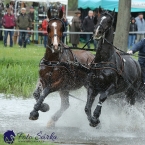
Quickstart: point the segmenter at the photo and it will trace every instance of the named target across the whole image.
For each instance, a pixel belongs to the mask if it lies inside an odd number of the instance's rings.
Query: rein
[[[115,46],[105,38],[103,38],[107,43],[111,45],[117,50],[123,53],[123,55],[126,55],[138,57],[138,56],[145,59],[145,55],[140,53],[142,55],[137,54],[139,55],[131,54],[129,54],[124,51],[120,49]]]

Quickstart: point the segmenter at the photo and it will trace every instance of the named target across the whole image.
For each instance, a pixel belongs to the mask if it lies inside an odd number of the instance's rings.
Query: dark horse
[[[61,19],[63,15],[62,9],[59,13],[59,14],[58,18],[53,18],[52,19],[50,10],[48,10],[47,15],[49,19],[48,28],[47,26],[48,38],[48,44],[44,57],[41,61],[40,63],[39,78],[39,84],[34,93],[34,99],[35,97],[37,103],[34,106],[34,108],[30,115],[29,119],[33,120],[37,120],[39,116],[38,110],[45,112],[49,110],[49,106],[43,102],[46,96],[51,93],[56,91],[60,91],[59,92],[61,99],[61,106],[59,110],[54,114],[48,124],[48,126],[56,125],[55,124],[55,122],[60,118],[63,113],[69,106],[69,91],[78,89],[83,86],[87,86],[86,77],[87,79],[87,74],[88,73],[83,70],[79,69],[79,64],[84,64],[84,66],[88,67],[88,63],[89,64],[93,61],[94,57],[95,56],[91,53],[83,50],[78,51],[77,49],[73,51],[68,48],[61,42],[62,34],[63,36],[64,26],[63,22]]]
[[[94,39],[98,39],[98,48],[96,52],[95,58],[90,67],[91,71],[88,75],[88,80],[89,84],[87,94],[87,101],[85,109],[86,114],[87,114],[90,125],[94,127],[98,125],[100,121],[99,117],[101,113],[102,103],[111,95],[118,93],[125,92],[127,102],[133,105],[135,102],[135,97],[138,91],[138,89],[142,83],[141,70],[139,63],[136,61],[130,56],[126,54],[127,55],[120,54],[115,50],[112,44],[113,42],[113,32],[112,25],[114,17],[114,12],[102,11],[101,15],[99,18],[95,27],[94,35]],[[98,104],[94,112],[92,117],[91,113],[91,108],[95,98],[99,93],[100,95]]]

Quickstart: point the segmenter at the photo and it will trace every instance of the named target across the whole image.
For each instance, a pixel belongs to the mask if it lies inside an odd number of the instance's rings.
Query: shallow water
[[[86,116],[84,111],[85,103],[76,99],[70,97],[70,108],[67,110],[56,124],[56,127],[51,129],[45,128],[48,121],[54,113],[54,112],[58,110],[60,106],[60,98],[58,93],[52,93],[46,98],[44,102],[48,103],[50,106],[50,111],[45,113],[39,112],[39,118],[37,121],[33,121],[29,120],[29,114],[32,110],[35,103],[34,98],[26,99],[12,97],[7,100],[4,94],[0,94],[0,133],[3,133],[8,130],[14,130],[15,133],[22,132],[26,133],[34,136],[42,130],[42,134],[51,134],[53,131],[58,138],[54,142],[69,144],[86,144],[111,145],[144,145],[145,139],[145,103],[138,103],[134,106],[128,106],[123,99],[118,99],[110,98],[104,102],[100,119],[101,123],[98,128],[94,128],[90,127]],[[79,90],[74,92],[70,92],[75,96],[80,98],[86,101],[86,90],[83,88]],[[94,106],[99,102],[97,97]]]

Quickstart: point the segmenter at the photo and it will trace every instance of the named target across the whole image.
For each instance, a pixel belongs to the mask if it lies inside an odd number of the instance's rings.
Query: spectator
[[[26,8],[21,8],[21,14],[18,16],[17,21],[17,25],[20,30],[21,30],[19,34],[19,44],[21,48],[23,44],[23,47],[26,48],[27,40],[26,36],[27,38],[27,32],[25,32],[26,30],[30,30],[31,26],[31,19],[26,13]],[[22,31],[23,29],[24,31]]]
[[[127,52],[130,54],[132,54],[138,51],[139,51],[139,58],[138,60],[140,64],[142,70],[142,74],[144,83],[145,86],[145,58],[144,57],[140,57],[141,56],[145,56],[145,38],[143,39],[135,44],[136,45],[133,45],[132,49]]]
[[[47,29],[49,18],[48,17],[42,21],[42,27],[44,38],[43,42],[44,40],[44,46],[46,49],[48,42],[48,36]]]
[[[33,23],[34,19],[34,9],[32,5],[30,8],[30,10],[29,14],[28,14],[32,21]]]
[[[65,28],[64,32],[68,31],[67,30],[68,22],[65,16],[65,15],[64,13],[62,20],[64,23]],[[65,38],[67,35],[68,34],[63,34],[62,38],[62,42],[65,43]]]
[[[88,13],[88,16],[85,17],[83,23],[83,31],[88,32],[93,32],[94,30],[94,25],[95,27],[94,20],[93,11],[90,10]],[[92,34],[86,34],[86,41],[88,42],[92,36]],[[97,46],[96,45],[96,41],[94,41],[94,48],[95,50]],[[87,44],[88,48],[89,50],[90,48],[90,43]]]
[[[131,33],[130,35],[129,33],[128,44],[128,50],[132,45],[133,47],[133,45],[135,42],[136,34]],[[132,16],[130,26],[130,30],[128,31],[132,32],[137,31],[137,26],[135,22],[135,18],[133,17]]]
[[[137,26],[137,30],[140,31],[145,31],[145,21],[143,17],[143,13],[139,13],[138,17],[135,18]],[[137,33],[137,37],[136,42],[138,42],[142,39],[144,38],[144,34],[143,33],[139,33],[138,35]]]
[[[80,32],[81,30],[81,18],[80,20],[81,12],[80,11],[76,11],[75,13],[76,15],[74,18],[73,16],[71,28],[71,32]],[[77,46],[79,43],[80,34],[71,34],[70,37],[70,41],[73,46],[73,47],[77,47]]]
[[[7,12],[3,17],[2,20],[2,24],[5,29],[10,29],[10,30],[14,29],[14,28],[16,25],[16,21],[14,15],[11,14],[11,9],[9,8],[8,7]],[[6,48],[7,44],[7,39],[9,33],[10,39],[10,47],[13,47],[13,31],[11,31],[5,30],[4,33],[4,45]]]
[[[31,30],[32,32],[34,28],[34,22],[33,24],[34,20],[34,9],[32,5],[30,8],[30,12],[28,14],[32,21],[32,24],[31,27],[32,25]],[[31,32],[27,34],[28,38],[27,36],[27,43],[30,44],[30,39],[31,35],[34,35],[34,33],[31,33]]]

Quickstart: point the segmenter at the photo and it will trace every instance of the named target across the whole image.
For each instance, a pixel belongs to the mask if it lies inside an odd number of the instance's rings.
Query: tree
[[[115,35],[114,41],[114,45],[118,48],[119,48],[124,51],[126,52],[127,50],[128,37],[130,24],[130,16],[131,4],[131,0],[119,0],[119,7],[117,19],[117,23]]]
[[[68,9],[74,11],[72,10],[77,10],[78,4],[78,0],[68,0]]]

